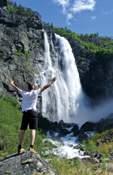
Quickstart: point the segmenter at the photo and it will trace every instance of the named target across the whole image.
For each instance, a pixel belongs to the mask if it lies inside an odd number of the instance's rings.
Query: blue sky
[[[109,36],[113,37],[113,0],[11,0],[26,7],[29,7],[34,10],[39,12],[41,14],[43,21],[47,22],[52,23],[56,26],[61,27],[66,27],[78,33],[83,33],[81,34],[90,33],[99,33],[100,35]]]

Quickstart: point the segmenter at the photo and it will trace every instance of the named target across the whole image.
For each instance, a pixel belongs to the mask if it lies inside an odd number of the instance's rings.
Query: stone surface
[[[14,79],[18,85],[22,88],[26,88],[26,82],[29,81],[33,81],[34,73],[38,73],[37,65],[38,61],[42,56],[43,58],[43,33],[42,28],[43,24],[40,17],[38,13],[32,12],[32,14],[30,10],[30,15],[24,15],[20,14],[23,13],[22,10],[26,12],[27,10],[23,8],[20,13],[12,13],[7,10],[8,9],[3,9],[1,14],[0,15],[0,94],[6,93],[7,91],[10,92],[9,79]],[[7,87],[3,85],[7,83]]]
[[[11,155],[8,157],[4,158],[4,160],[1,160],[0,163],[0,175],[7,175],[5,174],[10,175],[56,175],[56,172],[50,167],[46,161],[41,158],[39,154],[35,153],[32,153],[28,151],[28,152],[25,153],[21,155]]]

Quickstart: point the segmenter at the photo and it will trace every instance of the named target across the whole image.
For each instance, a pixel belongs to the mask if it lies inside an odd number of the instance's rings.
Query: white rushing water
[[[47,90],[43,92],[42,99],[42,112],[43,116],[48,118],[50,120],[60,122],[58,121],[62,120],[65,122],[73,123],[77,123],[80,126],[87,121],[90,121],[95,122],[108,115],[113,112],[112,108],[113,102],[113,101],[106,102],[94,108],[91,108],[89,99],[86,97],[82,90],[79,75],[76,64],[74,56],[72,52],[72,49],[69,43],[65,38],[60,36],[56,34],[55,36],[55,40],[54,49],[56,53],[56,57],[54,60],[54,65],[53,63],[50,50],[50,46],[47,34],[48,33],[44,32],[44,45],[45,49],[44,56],[44,65],[43,69],[40,74],[41,79],[41,83],[42,85],[46,84],[49,80],[55,76],[56,76],[56,82]]]
[[[81,86],[78,71],[75,63],[75,59],[73,55],[72,50],[70,46],[68,41],[64,38],[57,35],[56,36],[56,41],[58,44],[59,48],[57,60],[55,67],[53,67],[50,54],[50,48],[47,35],[45,31],[44,34],[45,57],[45,64],[44,68],[45,72],[42,74],[42,80],[43,78],[42,84],[46,84],[48,80],[55,76],[56,76],[57,79],[53,86],[54,92],[54,99],[52,99],[52,105],[50,101],[52,97],[51,98],[50,92],[52,90],[48,90],[43,93],[42,104],[42,111],[44,116],[48,116],[49,114],[51,120],[54,121],[58,121],[63,120],[66,122],[71,122],[70,117],[74,118],[79,103],[78,99],[81,94]],[[53,117],[50,113],[50,107],[54,113]],[[47,75],[45,77],[44,73]]]
[[[81,151],[79,147],[79,143],[77,141],[77,137],[76,137],[71,134],[66,135],[68,136],[60,137],[59,138],[58,133],[54,133],[54,136],[50,136],[52,135],[48,132],[47,137],[49,138],[45,139],[44,138],[44,142],[49,142],[53,145],[53,149],[49,150],[46,152],[44,153],[48,155],[49,154],[51,154],[61,157],[61,158],[72,159],[77,157],[81,159],[85,158],[89,158],[91,156],[84,154],[84,151]]]

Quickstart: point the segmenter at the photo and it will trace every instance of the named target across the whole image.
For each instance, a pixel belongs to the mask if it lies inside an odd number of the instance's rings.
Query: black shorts
[[[29,125],[30,130],[31,129],[37,129],[38,125],[38,119],[37,112],[36,112],[32,110],[27,110],[29,111],[23,112],[23,114],[22,121],[20,129],[22,130],[26,130]]]

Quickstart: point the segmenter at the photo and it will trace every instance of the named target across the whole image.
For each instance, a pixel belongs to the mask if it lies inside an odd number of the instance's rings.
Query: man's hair
[[[33,90],[33,84],[29,82],[27,82],[28,90],[31,90],[29,91]]]

